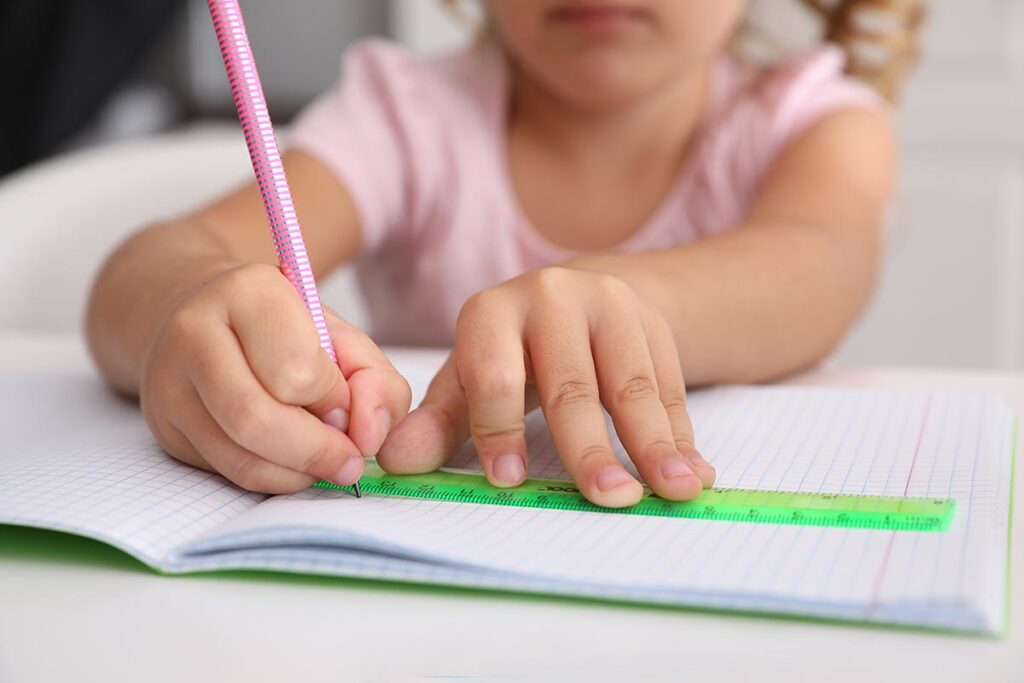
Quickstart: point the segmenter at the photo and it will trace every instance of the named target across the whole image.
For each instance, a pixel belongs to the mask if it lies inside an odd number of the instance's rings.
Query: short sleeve
[[[716,72],[714,100],[705,120],[692,162],[686,211],[697,235],[706,235],[730,228],[742,222],[754,204],[765,179],[778,158],[795,140],[816,123],[829,115],[850,107],[867,108],[888,116],[889,108],[885,101],[866,86],[848,77],[844,72],[844,56],[838,48],[828,46],[800,54],[778,65],[766,69],[737,59],[723,60]]]
[[[349,193],[360,217],[363,253],[372,252],[393,237],[408,221],[413,185],[412,159],[416,124],[414,94],[409,91],[416,69],[413,56],[390,44],[375,40],[364,42],[349,50],[343,59],[339,81],[305,108],[296,119],[289,136],[289,148],[307,153],[321,161],[333,172]]]
[[[871,88],[845,74],[845,57],[841,49],[830,45],[802,54],[768,73],[765,77],[760,94],[766,120],[770,127],[769,137],[774,142],[773,157],[817,122],[838,111],[850,108],[866,108],[887,116],[891,113],[887,102]]]

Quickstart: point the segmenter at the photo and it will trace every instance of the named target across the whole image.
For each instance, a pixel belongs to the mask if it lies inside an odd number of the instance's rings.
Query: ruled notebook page
[[[592,596],[715,608],[778,612],[996,633],[1003,623],[1013,418],[1007,406],[992,395],[805,388],[721,388],[692,394],[691,413],[701,452],[719,468],[719,486],[875,495],[950,497],[959,500],[955,519],[947,533],[897,532],[738,523],[499,507],[369,496],[358,500],[343,491],[310,490],[269,500],[204,534],[176,560],[183,566],[273,567],[278,569]],[[528,419],[531,477],[566,478],[539,413]],[[476,467],[474,455],[466,450],[451,465]]]

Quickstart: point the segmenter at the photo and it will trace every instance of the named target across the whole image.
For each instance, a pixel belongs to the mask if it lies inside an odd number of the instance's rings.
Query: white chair
[[[0,330],[71,332],[81,329],[89,288],[105,256],[129,233],[152,222],[181,215],[248,179],[252,173],[243,139],[236,125],[218,125],[193,128],[174,133],[75,152],[37,164],[0,181],[0,234],[4,248],[0,252]],[[362,324],[366,319],[353,275],[346,269],[324,282],[323,299],[355,324]]]

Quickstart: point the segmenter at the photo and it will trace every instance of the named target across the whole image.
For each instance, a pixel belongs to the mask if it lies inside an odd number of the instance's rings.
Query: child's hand
[[[274,266],[251,264],[222,273],[193,293],[169,316],[146,355],[140,391],[143,412],[160,445],[180,461],[218,472],[246,489],[270,493],[296,491],[321,478],[343,485],[354,483],[363,471],[363,458],[375,454],[390,429],[406,415],[410,401],[410,388],[372,341],[360,331],[329,314],[330,331],[339,356],[340,370],[320,347],[318,336],[306,308],[293,287]]]
[[[429,471],[441,466],[471,435],[488,479],[497,486],[515,486],[525,479],[527,451],[524,436],[524,409],[542,405],[557,451],[585,497],[598,504],[613,507],[635,504],[642,496],[641,486],[614,458],[601,406],[608,408],[624,446],[649,487],[668,499],[692,499],[714,482],[715,470],[697,454],[685,401],[685,387],[676,346],[667,322],[623,281],[611,276],[561,268],[547,268],[524,275],[473,296],[464,306],[458,319],[455,352],[434,380],[421,406],[389,437],[377,458],[385,469],[398,473]]]

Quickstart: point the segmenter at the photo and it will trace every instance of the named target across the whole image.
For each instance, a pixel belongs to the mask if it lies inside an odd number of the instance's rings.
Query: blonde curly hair
[[[920,51],[919,35],[926,11],[922,0],[840,0],[834,3],[823,0],[802,0],[802,4],[822,19],[824,39],[843,48],[848,58],[847,72],[871,85],[891,101],[895,101],[919,57]]]
[[[797,0],[798,4],[807,10],[819,21],[820,39],[840,46],[847,55],[847,73],[867,83],[892,102],[896,101],[920,54],[919,33],[925,14],[924,0]],[[467,5],[467,0],[440,0],[460,20],[470,24],[477,23]],[[759,39],[779,42],[769,35],[771,31],[763,26],[746,26],[748,32],[759,34]],[[487,34],[486,27],[478,27]]]

